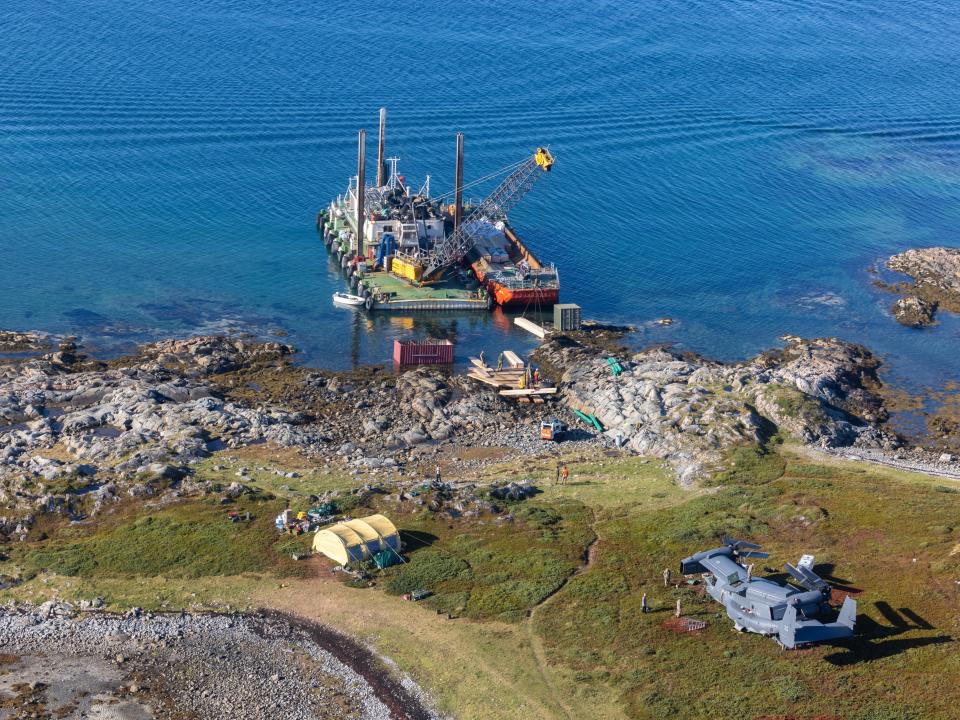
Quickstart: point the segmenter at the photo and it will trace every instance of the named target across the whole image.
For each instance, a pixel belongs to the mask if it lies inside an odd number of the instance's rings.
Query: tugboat
[[[358,171],[345,192],[317,215],[317,230],[349,279],[351,288],[368,310],[473,310],[504,306],[550,306],[559,301],[559,274],[553,265],[546,266],[523,244],[507,223],[507,212],[532,188],[539,178],[551,170],[555,157],[543,146],[526,159],[510,165],[488,177],[507,174],[493,192],[479,204],[463,206],[463,134],[457,133],[454,202],[446,206],[443,197],[430,196],[430,175],[417,192],[398,171],[398,158],[384,158],[386,111],[381,108],[379,145],[376,185],[365,184],[365,130],[358,133]]]

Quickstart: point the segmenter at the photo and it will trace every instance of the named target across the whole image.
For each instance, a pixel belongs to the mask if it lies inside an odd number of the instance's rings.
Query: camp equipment
[[[398,531],[391,521],[381,514],[345,521],[318,531],[315,536],[313,544],[313,551],[325,555],[341,565],[370,559],[376,554],[385,550],[398,554],[401,547]]]

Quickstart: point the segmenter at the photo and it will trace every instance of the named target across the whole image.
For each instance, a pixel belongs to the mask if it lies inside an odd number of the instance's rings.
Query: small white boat
[[[351,294],[340,292],[335,292],[333,295],[333,301],[335,305],[352,306],[360,307],[364,305],[365,301],[363,297]]]

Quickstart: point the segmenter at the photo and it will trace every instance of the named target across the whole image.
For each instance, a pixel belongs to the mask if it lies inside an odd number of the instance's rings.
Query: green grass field
[[[541,717],[567,718],[587,712],[598,718],[833,717],[855,720],[952,719],[960,702],[960,656],[954,639],[960,630],[960,486],[949,481],[807,454],[799,448],[778,446],[765,453],[735,451],[718,477],[694,490],[680,489],[656,461],[600,453],[568,457],[572,476],[567,486],[553,486],[554,459],[517,459],[484,469],[481,480],[536,479],[544,493],[512,506],[513,522],[453,519],[415,507],[403,512],[374,496],[365,509],[385,510],[406,534],[409,564],[388,569],[370,589],[347,589],[334,581],[303,578],[305,565],[289,558],[311,540],[277,535],[271,524],[285,499],[247,499],[229,507],[196,499],[148,509],[125,505],[87,525],[45,525],[47,538],[9,546],[1,572],[26,581],[0,593],[0,599],[85,598],[101,594],[113,608],[240,607],[270,602],[296,607],[311,595],[326,598],[322,616],[372,640],[418,678],[457,718],[510,718],[525,710]],[[760,542],[772,557],[758,565],[757,574],[773,575],[804,552],[817,555],[817,570],[859,601],[858,638],[795,653],[783,651],[770,639],[734,632],[722,609],[689,584],[664,588],[661,572],[687,555],[716,545],[724,533]],[[308,469],[295,487],[267,471],[250,482],[300,500],[315,489],[348,487],[348,479]],[[698,634],[676,634],[663,626],[679,598],[685,614],[708,622]],[[394,596],[423,586],[436,594],[426,603],[408,604]],[[515,702],[485,701],[506,683],[519,695]],[[227,510],[251,510],[251,524],[228,524]],[[222,459],[199,472],[228,481],[234,469],[212,470]],[[449,670],[453,658],[466,667],[474,658],[475,670],[457,676]],[[647,592],[655,612],[642,614],[639,597]],[[505,665],[490,661],[501,652]]]

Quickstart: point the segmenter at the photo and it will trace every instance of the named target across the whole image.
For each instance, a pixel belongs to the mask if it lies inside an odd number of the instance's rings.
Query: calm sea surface
[[[543,258],[560,265],[564,300],[581,304],[589,317],[642,324],[661,316],[677,319],[671,328],[645,328],[642,341],[670,342],[726,359],[740,358],[775,345],[780,334],[833,335],[867,344],[886,358],[888,376],[922,385],[959,375],[960,320],[944,314],[938,327],[920,332],[897,327],[887,312],[891,298],[872,288],[869,267],[888,254],[914,245],[957,244],[960,231],[960,4],[909,0],[726,1],[383,3],[178,1],[155,2],[6,0],[0,29],[0,327],[75,333],[108,352],[151,337],[218,331],[286,332],[308,362],[334,367],[388,360],[393,336],[456,336],[459,360],[479,349],[528,348],[531,340],[500,314],[414,320],[373,316],[332,308],[330,295],[344,286],[313,231],[315,212],[344,188],[355,167],[355,130],[367,127],[374,156],[378,106],[390,109],[388,151],[401,157],[401,171],[417,185],[430,172],[434,191],[445,192],[452,184],[454,131],[466,134],[466,180],[483,177],[549,143],[558,163],[512,214],[512,222]]]

